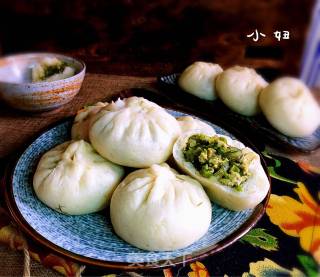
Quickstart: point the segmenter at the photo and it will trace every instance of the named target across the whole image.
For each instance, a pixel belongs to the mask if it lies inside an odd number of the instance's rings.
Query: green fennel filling
[[[44,80],[49,77],[55,74],[59,74],[63,72],[67,65],[68,64],[64,62],[60,62],[53,65],[48,65],[44,66],[44,72],[43,76],[40,77],[41,80]]]
[[[223,137],[215,136],[211,137],[203,134],[197,134],[190,137],[183,151],[184,158],[189,162],[191,162],[203,177],[209,178],[215,176],[221,184],[231,187],[238,191],[242,191],[242,184],[248,179],[251,174],[249,171],[249,167],[250,163],[254,157],[254,153],[243,153],[242,150],[227,144],[227,140]]]

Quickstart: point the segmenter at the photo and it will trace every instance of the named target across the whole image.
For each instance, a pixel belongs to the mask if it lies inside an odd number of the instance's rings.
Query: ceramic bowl
[[[85,64],[81,61],[60,54],[44,53],[27,53],[8,56],[0,58],[0,98],[14,108],[29,111],[48,111],[59,107],[71,101],[80,90],[85,74]],[[39,62],[46,57],[55,57],[66,62],[76,69],[76,73],[74,76],[61,80],[46,82],[31,82],[31,66]]]

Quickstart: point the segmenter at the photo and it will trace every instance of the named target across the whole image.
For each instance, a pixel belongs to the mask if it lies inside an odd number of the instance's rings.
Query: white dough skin
[[[33,185],[36,195],[44,204],[61,213],[72,215],[77,215],[86,214],[99,211],[105,208],[109,203],[113,191],[120,182],[124,175],[124,169],[120,166],[114,164],[108,161],[97,154],[89,143],[82,141],[69,141],[55,147],[43,155],[38,164],[33,180]]]
[[[179,124],[181,129],[181,133],[185,133],[193,131],[196,132],[202,132],[206,133],[210,135],[214,135],[216,133],[213,127],[206,123],[196,118],[194,118],[190,116],[181,116],[183,117],[178,117],[177,120]]]
[[[92,144],[99,154],[111,161],[117,164],[131,167],[140,168],[151,166],[152,164],[165,162],[172,153],[173,144],[179,135],[180,129],[176,119],[168,113],[160,106],[143,98],[135,97],[131,97],[113,102],[101,110],[92,120],[89,136]]]
[[[238,191],[228,186],[221,184],[216,177],[205,178],[198,172],[191,162],[186,161],[182,152],[189,138],[193,134],[187,134],[181,136],[174,145],[173,156],[177,164],[183,171],[197,180],[204,186],[209,197],[213,202],[231,210],[238,211],[253,208],[263,200],[269,191],[270,185],[267,177],[261,164],[259,155],[257,154],[249,148],[244,146],[241,142],[234,140],[227,136],[221,135],[217,135],[220,137],[226,137],[228,145],[234,146],[247,152],[255,153],[256,157],[251,162],[249,166],[249,171],[251,174],[247,181],[242,184],[243,188],[243,191]]]
[[[89,142],[89,130],[92,117],[96,114],[104,107],[108,105],[108,103],[100,102],[98,102],[93,105],[87,106],[77,112],[71,131],[71,136],[73,140],[80,140],[82,139]]]
[[[224,70],[217,64],[202,62],[195,62],[185,69],[181,75],[178,81],[179,85],[183,90],[200,98],[206,100],[212,100],[216,99],[215,84],[215,80],[218,74],[219,74]]]
[[[233,111],[246,116],[252,116],[257,114],[260,110],[258,100],[258,96],[262,89],[266,87],[268,83],[253,69],[245,67],[238,66],[234,66],[226,70],[219,75],[216,80],[216,87],[218,96],[223,102],[227,106]]]
[[[208,230],[211,220],[212,207],[209,199],[202,187],[196,180],[184,175],[179,175],[165,163],[161,165],[152,165],[150,168],[137,170],[128,175],[120,184],[115,191],[111,200],[110,211],[112,224],[116,233],[127,242],[141,249],[152,251],[169,251],[183,248],[188,246],[201,238]]]
[[[263,113],[271,125],[276,129],[285,135],[293,137],[305,137],[310,135],[320,126],[320,109],[318,104],[307,87],[298,79],[290,77],[283,77],[274,81],[262,91],[259,98],[259,102]]]

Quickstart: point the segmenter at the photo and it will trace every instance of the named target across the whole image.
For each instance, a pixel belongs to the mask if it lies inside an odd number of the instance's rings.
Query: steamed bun
[[[96,114],[109,103],[99,102],[96,104],[84,107],[84,108],[78,111],[73,124],[71,131],[71,136],[73,140],[79,140],[83,139],[84,140],[89,141],[89,129],[91,120],[94,114],[95,115]]]
[[[187,133],[179,137],[174,146],[173,151],[173,156],[175,161],[181,170],[201,183],[204,187],[209,197],[213,202],[218,204],[225,208],[236,211],[253,208],[257,205],[264,199],[268,192],[270,187],[269,181],[260,162],[260,158],[258,154],[238,141],[223,135],[208,136],[202,133],[196,134],[189,134]],[[197,158],[192,161],[188,158],[190,151],[186,156],[185,152],[190,138],[192,139],[192,147],[197,150],[192,151]],[[198,143],[194,136],[198,136],[201,138],[208,139],[207,143]],[[248,179],[241,180],[241,173],[247,173]],[[236,186],[231,186],[228,180],[235,182]],[[201,168],[202,162],[206,163],[206,160],[210,162]]]
[[[177,120],[179,124],[181,129],[181,133],[188,133],[194,131],[207,133],[208,134],[213,135],[216,133],[213,127],[206,123],[196,118],[194,118],[190,116],[181,116],[183,117],[178,117]]]
[[[178,81],[180,87],[185,91],[198,97],[202,99],[208,100],[212,100],[216,99],[215,84],[215,80],[218,74],[224,70],[217,64],[202,62],[195,62],[184,70],[180,77]]]
[[[38,164],[33,180],[33,186],[36,194],[39,199],[48,206],[57,211],[65,214],[76,215],[85,214],[99,211],[106,207],[110,200],[112,193],[121,180],[124,175],[124,169],[120,166],[114,164],[108,161],[97,154],[89,143],[82,141],[69,141],[55,147],[43,155]]]
[[[303,82],[298,79],[290,77],[283,77],[274,81],[262,91],[259,98],[259,102],[263,113],[271,125],[276,129],[287,136],[298,137],[303,137],[311,135],[320,125],[320,109],[318,104],[312,95],[309,89],[305,86]]]
[[[226,70],[219,75],[216,80],[216,87],[218,96],[224,103],[227,106],[232,110],[238,113],[243,115],[250,116],[257,114],[259,110],[258,96],[262,89],[267,86],[267,82],[253,69],[245,67],[238,66],[234,66]]]
[[[196,180],[184,175],[179,175],[165,163],[161,165],[152,165],[150,168],[137,170],[128,175],[120,184],[115,191],[112,197],[110,207],[111,221],[117,235],[129,243],[141,249],[153,251],[170,251],[186,247],[201,238],[208,230],[211,220],[211,216],[212,210],[210,201],[201,185]]]
[[[101,110],[92,120],[89,135],[91,143],[100,155],[117,164],[132,167],[141,168],[166,161],[171,154],[173,145],[180,132],[180,128],[175,118],[168,113],[160,106],[143,98],[135,97],[131,97],[122,100],[120,99],[110,104]]]

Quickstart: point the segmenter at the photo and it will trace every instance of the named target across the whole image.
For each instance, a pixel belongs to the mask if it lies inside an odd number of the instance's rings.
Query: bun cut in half
[[[204,134],[189,134],[181,135],[176,142],[173,149],[173,157],[179,167],[186,173],[200,182],[205,188],[210,199],[214,202],[228,209],[236,211],[252,208],[261,202],[267,194],[270,186],[269,181],[260,162],[260,156],[249,148],[244,146],[241,142],[234,140],[227,136],[221,135],[212,136]]]

